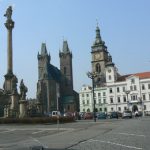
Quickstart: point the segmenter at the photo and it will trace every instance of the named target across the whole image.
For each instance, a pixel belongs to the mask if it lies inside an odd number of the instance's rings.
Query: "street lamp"
[[[144,112],[144,104],[141,97],[139,97],[139,103],[141,106],[143,117],[145,115]]]
[[[92,86],[93,100],[93,110],[94,122],[96,122],[96,116],[95,107],[95,103],[94,90],[94,80],[97,76],[96,72],[89,72],[88,71],[87,76],[92,79]]]
[[[129,103],[128,94],[131,92],[128,90],[126,91],[125,92],[127,96],[127,106],[129,110]]]

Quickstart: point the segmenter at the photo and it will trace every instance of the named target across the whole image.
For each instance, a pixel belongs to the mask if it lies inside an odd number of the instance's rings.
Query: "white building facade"
[[[105,46],[105,42],[103,41],[102,40],[99,27],[97,25],[96,32],[96,37],[94,43],[91,48],[93,50],[91,51],[92,59],[91,64],[92,68],[92,72],[97,74],[93,81],[94,81],[94,87],[87,86],[83,86],[80,92],[79,98],[80,102],[80,112],[93,112],[93,101],[94,103],[92,92],[92,88],[94,88],[94,98],[96,103],[95,104],[96,111],[98,112],[102,111],[103,112],[107,111],[108,112],[117,111],[122,112],[125,110],[130,110],[133,112],[137,111],[136,110],[145,114],[149,112],[150,112],[150,72],[144,72],[132,74],[124,75],[120,75],[115,65],[112,61],[112,58],[107,49],[107,46]]]
[[[92,87],[87,85],[83,85],[80,92],[79,96],[80,104],[80,112],[93,112],[94,104],[93,96],[92,91]],[[107,112],[107,106],[106,97],[107,99],[106,94],[107,90],[106,87],[101,87],[103,88],[95,88],[94,91],[95,107],[96,112],[100,112],[105,111]]]
[[[132,110],[130,111],[135,112],[136,110],[146,114],[147,113],[150,111],[150,72],[142,72],[144,73],[139,73],[122,76],[119,76],[116,81],[110,82],[107,79],[107,103],[108,103],[107,107],[109,112],[113,111],[117,111],[122,112],[128,109],[128,110]],[[106,76],[108,76],[108,74],[106,71]]]

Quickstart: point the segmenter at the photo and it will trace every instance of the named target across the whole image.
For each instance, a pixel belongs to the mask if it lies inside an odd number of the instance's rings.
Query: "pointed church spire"
[[[62,52],[65,53],[69,53],[70,52],[67,41],[65,41],[67,40],[63,41],[63,47]]]
[[[96,36],[95,40],[94,45],[101,44],[103,43],[102,38],[101,40],[100,30],[98,25],[97,23],[96,32]]]
[[[107,61],[106,66],[114,66],[115,65],[112,61],[112,55],[111,57],[110,53],[108,53],[108,63]]]
[[[46,43],[42,43],[41,48],[41,55],[47,55],[47,52]]]

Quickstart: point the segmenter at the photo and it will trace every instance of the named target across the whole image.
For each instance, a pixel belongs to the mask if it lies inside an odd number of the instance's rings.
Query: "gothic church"
[[[39,111],[43,113],[49,113],[49,112],[58,110],[62,112],[72,112],[79,111],[79,97],[78,93],[73,90],[73,82],[72,61],[72,54],[70,50],[69,49],[67,41],[63,41],[63,46],[62,51],[59,52],[60,64],[60,70],[56,67],[50,63],[51,59],[50,53],[49,55],[47,51],[46,44],[42,43],[41,49],[41,53],[38,53],[38,74],[37,93],[37,100],[40,107],[39,106]]]

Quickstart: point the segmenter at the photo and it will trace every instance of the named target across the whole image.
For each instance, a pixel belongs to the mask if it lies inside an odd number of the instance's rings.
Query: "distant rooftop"
[[[150,78],[150,72],[140,72],[142,73],[137,73],[124,75],[119,77],[117,80],[117,82],[124,81],[126,80],[126,78],[132,75],[133,76],[137,76],[141,79],[143,79]]]

